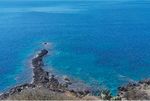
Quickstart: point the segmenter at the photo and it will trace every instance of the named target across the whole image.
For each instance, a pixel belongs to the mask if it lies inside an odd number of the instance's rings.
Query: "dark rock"
[[[34,68],[33,71],[34,76],[33,77],[34,81],[33,79],[33,84],[43,84],[43,85],[49,82],[49,72],[45,71],[44,71],[42,67],[44,66],[43,60],[44,56],[48,54],[48,51],[45,49],[44,49],[39,52],[41,53],[38,53],[37,58],[36,56],[33,60],[32,58],[32,64]]]
[[[49,43],[45,42],[42,44],[46,45]]]
[[[65,77],[64,80],[65,80],[65,84],[70,85],[72,84],[71,80],[69,78]]]
[[[44,66],[43,60],[44,56],[48,54],[48,51],[45,49],[44,49],[40,51],[36,57],[32,59],[32,64],[34,68],[33,69],[33,75],[34,73],[33,80],[33,84],[26,84],[28,83],[19,86],[13,87],[15,88],[10,89],[8,93],[5,93],[0,96],[0,99],[7,99],[5,98],[9,97],[9,95],[13,95],[13,94],[21,92],[23,89],[28,88],[32,88],[37,87],[35,86],[39,84],[46,85],[49,81],[49,72],[45,71],[44,71],[42,67]],[[56,79],[55,82],[56,84]]]
[[[53,74],[49,80],[50,86],[50,88],[57,89],[59,85],[59,82],[54,76]]]
[[[8,98],[9,97],[9,93],[5,93],[1,95],[0,96],[0,100],[4,100]]]
[[[10,94],[11,95],[18,93],[27,88],[32,88],[37,87],[35,85],[26,83],[25,84],[14,87],[7,92],[8,93],[2,93],[4,94],[0,95],[0,100],[3,100],[8,98]]]
[[[42,58],[46,55],[48,54],[48,50],[44,49],[39,52],[41,53],[38,53],[38,57],[42,57]]]
[[[86,95],[90,93],[90,90],[86,89],[85,91],[84,89],[84,92]]]
[[[118,90],[121,91],[127,91],[127,88],[123,86],[124,87],[118,87]]]
[[[137,83],[129,83],[125,86],[120,87],[118,88],[119,94],[118,92],[119,97],[127,100],[149,100],[150,98],[150,97],[147,92],[145,92],[146,89],[144,88],[143,87],[143,86],[147,87],[150,86],[150,80],[149,79],[145,79],[147,80],[140,81]],[[150,89],[148,88],[147,88],[148,91]]]
[[[14,87],[15,88],[10,89],[8,93],[5,93],[0,96],[1,99],[5,99],[11,95],[18,93],[19,93],[23,90],[27,88],[33,88],[39,86],[39,85],[47,88],[54,91],[60,92],[69,91],[68,86],[69,85],[73,84],[72,83],[70,79],[66,77],[65,79],[64,77],[64,82],[60,84],[58,80],[58,78],[57,80],[53,74],[50,79],[49,76],[49,72],[48,72],[43,69],[44,64],[43,60],[44,56],[46,56],[48,53],[49,52],[45,49],[44,49],[40,51],[35,58],[32,59],[33,73],[33,82],[32,84],[28,84],[28,83],[18,86]],[[80,97],[84,96],[90,92],[88,90],[82,91],[84,90],[80,90],[78,91],[70,91],[73,92],[76,96]]]
[[[70,82],[70,79],[66,77],[65,76],[64,80]]]
[[[150,85],[150,79],[145,79],[147,80],[140,81],[143,83]]]

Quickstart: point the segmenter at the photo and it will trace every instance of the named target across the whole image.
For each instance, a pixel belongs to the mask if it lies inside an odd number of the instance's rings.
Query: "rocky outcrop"
[[[31,83],[22,84],[22,85],[14,87],[7,92],[0,95],[0,100],[4,100],[8,98],[10,96],[21,93],[23,90],[28,89],[33,89],[41,87],[45,87],[43,88],[50,90],[48,91],[53,91],[57,93],[64,93],[69,92],[69,94],[73,94],[74,96],[79,98],[88,97],[87,95],[91,93],[93,91],[85,87],[84,89],[81,88],[77,86],[75,86],[75,89],[71,87],[74,83],[67,77],[64,77],[62,81],[64,82],[60,82],[59,79],[55,78],[55,75],[50,75],[49,72],[46,71],[42,68],[44,68],[44,64],[43,59],[48,53],[48,50],[44,49],[43,49],[32,59],[33,73],[33,82]],[[118,96],[112,98],[111,94],[107,90],[104,92],[103,92],[100,94],[102,98],[103,100],[103,98],[107,100],[111,99],[124,100],[150,100],[150,79],[146,79],[148,80],[139,81],[138,83],[130,83],[125,86],[119,87],[118,90]]]
[[[44,85],[45,84],[49,82],[49,72],[45,71],[43,68],[44,64],[43,61],[43,57],[47,55],[48,53],[49,52],[45,49],[44,49],[40,51],[35,58],[32,59],[33,71],[33,84],[37,85],[40,84]]]
[[[30,88],[32,89],[37,87],[41,87],[41,86],[46,88],[52,91],[59,92],[63,92],[70,91],[68,92],[76,94],[76,96],[81,96],[82,94],[82,96],[87,94],[90,92],[84,91],[86,92],[82,91],[76,91],[68,89],[68,86],[72,84],[71,80],[69,78],[65,78],[63,83],[60,83],[58,79],[56,79],[54,75],[49,76],[49,72],[48,72],[43,69],[44,65],[43,58],[48,54],[48,50],[44,49],[42,50],[32,59],[33,73],[33,82],[30,84],[27,83],[19,86],[14,87],[7,92],[0,95],[0,100],[2,100],[6,99],[11,95],[19,93],[25,89]]]
[[[16,94],[20,92],[25,89],[30,88],[35,88],[36,86],[35,85],[26,83],[27,84],[25,84],[18,86],[14,87],[7,92],[0,95],[0,100],[2,100],[6,99],[11,95]]]
[[[127,100],[150,100],[150,79],[145,79],[147,80],[140,81],[137,83],[130,83],[124,86],[118,88],[119,94],[118,92],[118,96],[120,99]]]
[[[43,60],[44,56],[46,56],[48,54],[48,50],[44,49],[42,50],[32,59],[33,73],[33,82],[30,84],[27,83],[19,86],[14,87],[7,92],[0,95],[0,100],[1,100],[5,99],[11,95],[18,93],[27,88],[34,88],[38,86],[43,86],[47,84],[48,82],[49,84],[49,72],[45,71],[43,68],[44,64]]]

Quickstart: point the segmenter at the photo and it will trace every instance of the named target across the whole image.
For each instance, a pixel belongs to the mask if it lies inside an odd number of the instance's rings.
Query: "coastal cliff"
[[[67,78],[64,78],[63,82],[59,82],[59,81],[56,77],[55,79],[55,75],[50,74],[48,71],[44,70],[44,63],[43,58],[47,55],[49,51],[45,49],[42,49],[41,51],[37,53],[35,57],[32,59],[33,75],[33,81],[30,83],[23,84],[15,87],[11,89],[7,92],[0,95],[0,100],[80,100],[78,99],[87,100],[97,100],[101,99],[108,100],[150,100],[150,79],[144,80],[137,83],[129,83],[128,85],[124,86],[118,88],[118,95],[114,97],[112,95],[111,97],[111,92],[108,91],[110,90],[103,90],[98,92],[97,97],[96,95],[92,95],[92,91],[88,89],[81,89],[77,91],[73,89],[70,89],[69,86],[73,84],[72,83],[70,79],[66,77]]]

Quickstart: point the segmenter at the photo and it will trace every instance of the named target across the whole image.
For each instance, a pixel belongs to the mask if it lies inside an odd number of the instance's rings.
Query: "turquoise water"
[[[82,80],[88,84],[93,85],[97,84],[103,85],[109,88],[115,94],[117,87],[121,85],[131,81],[135,81],[150,77],[150,7],[150,2],[147,0],[139,0],[129,1],[125,0],[121,1],[122,0],[115,1],[111,0],[103,1],[74,1],[65,0],[57,1],[9,1],[0,1],[0,54],[0,93],[15,85],[31,81],[31,69],[29,65],[29,60],[32,56],[35,51],[41,48],[41,42],[51,42],[53,45],[53,52],[52,56],[47,57],[47,65],[51,67],[56,71],[63,74]]]

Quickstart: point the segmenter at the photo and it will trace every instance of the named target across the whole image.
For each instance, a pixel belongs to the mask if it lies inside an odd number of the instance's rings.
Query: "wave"
[[[77,13],[84,10],[84,9],[77,8],[64,6],[54,6],[50,7],[34,7],[26,8],[28,7],[22,8],[17,7],[19,8],[1,8],[0,12],[2,13],[2,12],[6,13],[9,12],[37,12],[52,13]]]

